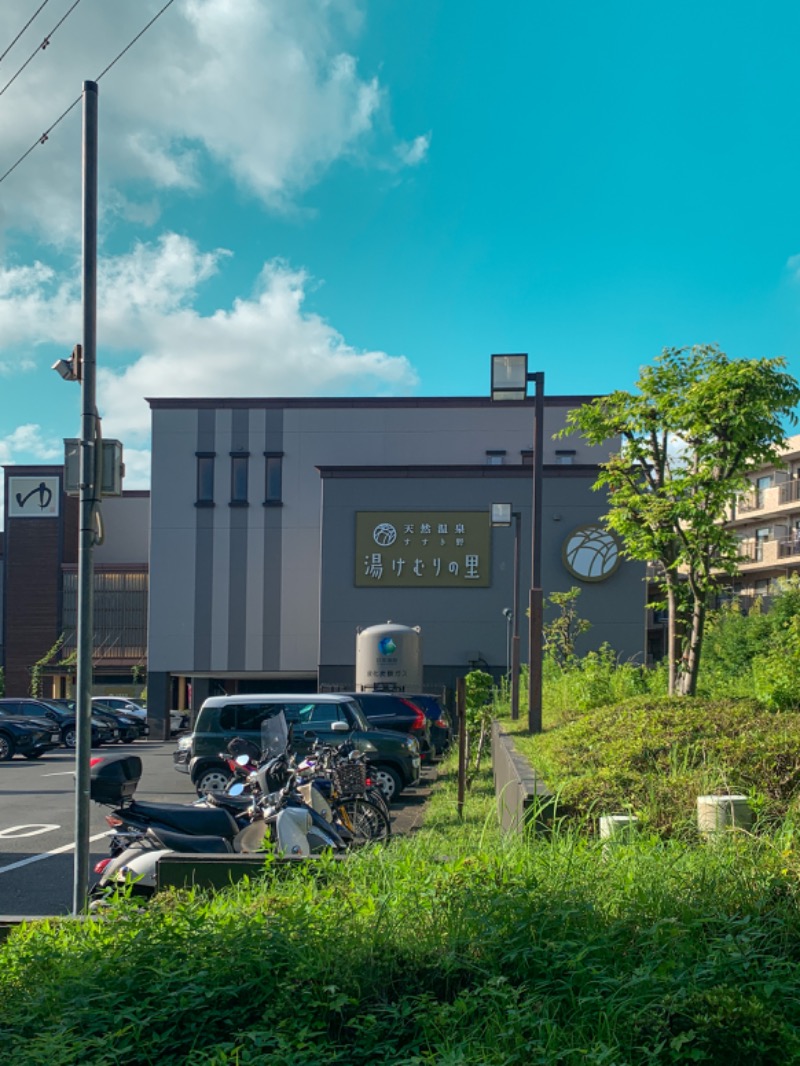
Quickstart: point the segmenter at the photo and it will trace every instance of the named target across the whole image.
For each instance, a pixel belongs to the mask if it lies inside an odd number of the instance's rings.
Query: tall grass
[[[162,896],[145,911],[125,900],[99,921],[34,923],[17,931],[0,950],[0,1033],[7,1062],[53,1066],[150,1064],[307,1066],[325,1064],[408,1066],[461,1064],[566,1066],[706,1063],[712,1066],[763,1066],[800,1061],[800,920],[797,903],[800,868],[791,836],[766,840],[741,834],[704,849],[651,836],[611,850],[575,831],[564,830],[547,839],[500,838],[489,774],[482,773],[467,796],[463,820],[458,819],[454,766],[448,765],[422,828],[411,837],[340,863],[266,867],[265,877],[211,897],[183,891]]]

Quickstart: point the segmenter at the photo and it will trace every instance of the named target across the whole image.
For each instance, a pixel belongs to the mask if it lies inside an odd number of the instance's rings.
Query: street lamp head
[[[64,380],[69,381],[77,380],[70,360],[60,359],[52,365],[52,369],[56,371]]]
[[[513,612],[511,608],[507,607],[502,609],[502,613],[508,622],[513,618]]]
[[[512,519],[512,503],[491,503],[491,525],[494,526],[506,527],[511,525]]]
[[[82,345],[76,345],[70,359],[59,359],[53,364],[51,369],[55,370],[65,381],[81,381],[82,377]]]
[[[491,359],[491,400],[496,401],[520,401],[525,399],[527,394],[528,368],[528,356],[526,352],[516,354],[492,354]]]

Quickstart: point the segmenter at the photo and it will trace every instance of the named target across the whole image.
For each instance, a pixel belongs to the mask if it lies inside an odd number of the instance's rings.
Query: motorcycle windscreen
[[[278,714],[264,720],[261,725],[261,732],[262,760],[270,759],[282,754],[287,750],[289,731],[284,712],[282,708]]]

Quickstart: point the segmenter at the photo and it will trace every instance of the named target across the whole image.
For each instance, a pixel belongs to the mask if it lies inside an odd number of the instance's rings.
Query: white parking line
[[[0,867],[0,875],[41,860],[72,850],[75,846],[74,842],[38,855],[29,857],[6,866]],[[111,835],[111,830],[91,837],[89,837],[91,843],[106,836]]]
[[[38,835],[51,831],[59,829],[60,825],[54,824],[37,823],[33,824],[27,824],[8,828],[0,831],[0,838],[4,838],[15,839]]]
[[[42,774],[41,777],[64,776],[75,776],[75,771],[63,771],[61,772],[57,772]]]

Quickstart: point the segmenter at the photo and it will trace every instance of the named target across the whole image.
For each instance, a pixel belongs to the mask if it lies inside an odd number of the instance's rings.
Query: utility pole
[[[95,514],[101,487],[97,480],[99,473],[96,392],[97,193],[98,147],[98,87],[96,82],[84,81],[83,86],[83,133],[82,156],[83,193],[82,305],[83,311],[81,389],[81,413],[78,572],[77,674],[76,708],[77,728],[76,760],[75,853],[73,891],[73,914],[78,915],[86,910],[88,894],[90,845],[90,776],[93,633],[93,552],[95,533]]]

